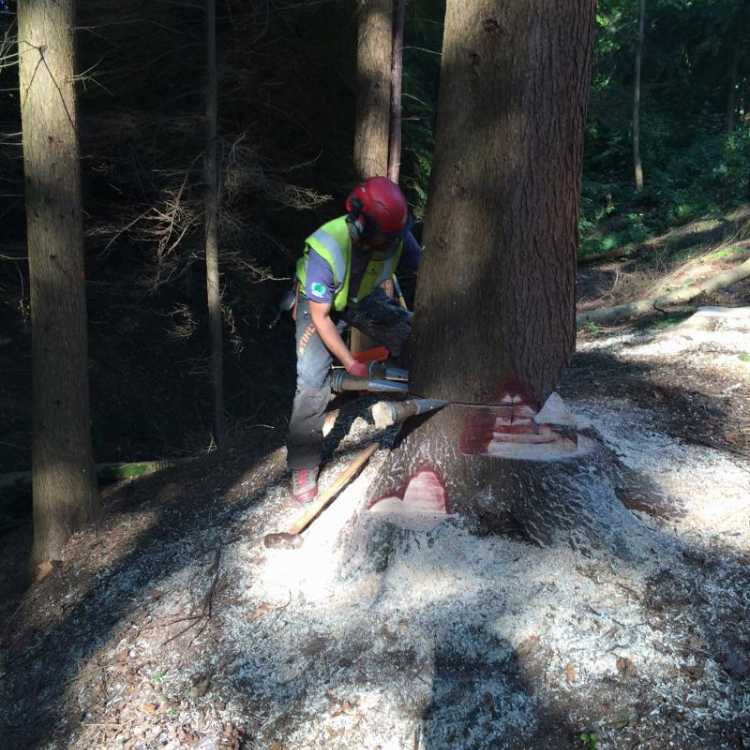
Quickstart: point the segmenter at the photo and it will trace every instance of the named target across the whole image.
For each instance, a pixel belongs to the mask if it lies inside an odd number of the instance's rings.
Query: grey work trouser
[[[318,468],[321,458],[322,430],[325,409],[330,399],[330,371],[332,356],[323,343],[312,321],[307,300],[300,298],[297,308],[296,326],[297,383],[289,429],[287,463],[290,470]],[[379,288],[356,304],[350,302],[345,311],[334,317],[340,332],[348,324],[360,330],[379,344],[386,346],[393,357],[403,357],[406,341],[410,335],[412,314],[405,310]]]

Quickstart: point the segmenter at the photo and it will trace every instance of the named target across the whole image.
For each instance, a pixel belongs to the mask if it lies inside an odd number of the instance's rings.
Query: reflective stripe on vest
[[[310,236],[326,248],[330,254],[333,265],[334,279],[339,290],[344,281],[346,274],[346,260],[339,244],[329,233],[321,229],[319,229]]]

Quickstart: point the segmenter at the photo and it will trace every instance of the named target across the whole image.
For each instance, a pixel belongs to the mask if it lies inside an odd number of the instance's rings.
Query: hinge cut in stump
[[[500,398],[500,403],[470,412],[467,417],[458,449],[464,454],[523,460],[553,460],[577,454],[579,447],[577,420],[557,393],[552,393],[540,410],[535,409],[520,393],[507,392]]]

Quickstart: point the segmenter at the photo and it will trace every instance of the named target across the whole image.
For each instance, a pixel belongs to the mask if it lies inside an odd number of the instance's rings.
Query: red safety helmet
[[[407,222],[408,208],[406,200],[398,185],[385,177],[379,176],[367,179],[355,187],[346,199],[346,209],[350,217],[359,223],[360,218],[364,217],[363,239],[387,239],[403,233]]]

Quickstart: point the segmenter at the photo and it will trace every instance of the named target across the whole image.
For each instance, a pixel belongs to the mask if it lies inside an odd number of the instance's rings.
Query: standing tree
[[[728,67],[729,77],[727,97],[726,126],[727,135],[732,135],[736,127],[737,98],[738,88],[741,82],[740,69],[744,56],[747,40],[748,17],[750,13],[749,5],[742,0],[740,0],[735,4],[734,11],[730,16],[729,27],[725,29],[726,35],[731,41],[729,45],[729,63]]]
[[[95,518],[99,503],[91,445],[88,377],[87,328],[79,154],[75,89],[74,0],[20,0],[18,10],[19,67],[32,325],[33,417],[32,463],[34,539],[32,563],[58,558],[70,534]]]
[[[420,477],[412,497],[419,507],[439,506],[444,498],[449,508],[489,529],[521,528],[529,538],[544,544],[562,533],[592,539],[607,521],[590,504],[611,496],[586,487],[589,462],[606,463],[592,441],[581,438],[578,449],[567,453],[561,442],[544,447],[534,444],[548,439],[532,420],[553,391],[575,347],[575,276],[584,127],[591,72],[595,1],[583,0],[551,4],[543,0],[474,0],[447,0],[435,153],[425,224],[425,256],[417,291],[410,391],[451,404],[407,428],[370,494],[373,500],[394,495]],[[505,441],[496,452],[481,442]],[[611,503],[613,512],[625,514],[617,500]],[[592,452],[586,456],[580,444],[587,443]],[[558,414],[550,422],[571,420]],[[522,460],[532,453],[540,460]]]
[[[726,126],[726,131],[727,135],[732,135],[735,129],[735,122],[737,105],[736,98],[737,84],[739,64],[742,50],[739,41],[735,40],[732,46],[731,58],[729,68],[729,81],[727,99]]]
[[[392,0],[358,0],[357,83],[357,98],[354,149],[354,168],[358,179],[387,174],[390,124],[391,70],[392,62]]]
[[[635,189],[638,193],[643,187],[643,172],[640,147],[640,109],[641,93],[642,63],[645,33],[645,0],[639,0],[639,16],[635,60],[632,129]]]
[[[592,57],[594,0],[577,0],[551,7],[543,0],[505,2],[482,0],[467,5],[450,0],[447,5],[435,156],[425,223],[427,255],[417,292],[413,381],[416,392],[434,397],[483,403],[497,398],[505,382],[516,382],[540,405],[556,386],[561,372],[575,348],[575,275],[584,125]]]
[[[353,160],[355,173],[358,180],[387,174],[389,162],[390,119],[393,18],[392,0],[357,0],[358,24],[357,55],[357,96]],[[366,349],[371,343],[369,338],[356,329],[351,329],[350,334],[350,348],[355,353]]]
[[[388,178],[395,182],[399,181],[401,161],[402,137],[402,89],[403,67],[403,51],[406,4],[406,0],[395,0],[396,5],[394,15],[393,36],[390,115],[391,119],[389,145],[388,170]]]
[[[218,90],[216,56],[216,0],[206,0],[206,18],[207,79],[206,102],[206,141],[204,161],[205,191],[205,253],[211,358],[210,373],[212,387],[214,438],[219,448],[223,445],[225,428],[224,421],[222,323],[218,236],[219,206],[219,177],[217,136],[218,106]]]

